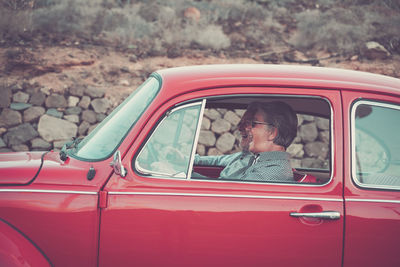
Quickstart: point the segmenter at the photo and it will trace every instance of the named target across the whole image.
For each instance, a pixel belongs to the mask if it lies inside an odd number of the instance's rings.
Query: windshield
[[[84,139],[78,144],[76,149],[70,151],[70,154],[75,157],[85,160],[95,161],[104,159],[109,157],[116,149],[130,130],[140,117],[155,97],[159,90],[160,86],[160,82],[154,77],[152,77],[147,80],[137,89],[121,104],[104,120]]]

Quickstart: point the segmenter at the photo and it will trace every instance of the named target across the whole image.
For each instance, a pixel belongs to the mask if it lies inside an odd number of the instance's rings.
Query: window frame
[[[352,103],[350,113],[350,125],[351,125],[350,129],[351,157],[351,178],[354,184],[360,188],[365,189],[391,190],[400,190],[400,186],[382,185],[368,184],[360,182],[357,177],[356,143],[356,121],[355,114],[358,106],[363,105],[375,106],[380,107],[398,110],[400,113],[400,107],[397,103],[384,102],[379,100],[369,99],[358,99]]]

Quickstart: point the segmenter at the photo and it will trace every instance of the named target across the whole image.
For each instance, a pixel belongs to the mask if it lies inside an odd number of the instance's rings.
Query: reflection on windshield
[[[152,76],[137,89],[119,106],[88,135],[79,145],[76,151],[72,151],[72,156],[77,157],[81,159],[95,161],[107,158],[112,154],[131,128],[137,121],[155,97],[158,92],[160,85],[159,81]]]

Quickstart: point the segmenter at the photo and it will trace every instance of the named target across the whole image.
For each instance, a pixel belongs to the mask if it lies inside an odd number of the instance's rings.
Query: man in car
[[[293,174],[289,159],[290,155],[286,152],[286,148],[290,145],[296,136],[297,132],[297,118],[296,114],[288,104],[278,101],[263,103],[254,102],[249,105],[239,124],[239,129],[242,137],[240,145],[243,151],[231,155],[213,156],[202,156],[196,155],[195,160],[195,165],[223,166],[224,168],[220,175],[220,179],[261,181],[294,182]]]

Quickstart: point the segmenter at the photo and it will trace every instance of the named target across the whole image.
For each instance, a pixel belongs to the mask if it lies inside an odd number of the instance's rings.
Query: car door
[[[123,266],[129,265],[148,266],[168,265],[179,266],[205,266],[209,265],[240,266],[341,266],[343,235],[342,160],[339,153],[332,153],[342,148],[340,94],[336,90],[312,90],[289,88],[240,88],[246,95],[253,94],[255,98],[279,95],[292,98],[293,103],[299,98],[323,99],[331,112],[330,117],[331,139],[329,177],[325,184],[292,184],[190,179],[195,149],[199,134],[204,107],[209,98],[236,95],[239,88],[224,88],[223,96],[220,89],[206,89],[191,102],[189,95],[177,97],[166,102],[148,121],[130,149],[121,160],[127,171],[127,176],[113,175],[104,189],[108,195],[107,205],[101,210],[101,221],[99,259],[100,266]]]
[[[400,141],[399,135],[400,129],[400,102],[398,97],[381,94],[370,94],[364,93],[361,98],[359,92],[345,91],[343,95],[344,103],[346,132],[350,138],[346,140],[345,199],[346,213],[344,266],[400,266],[399,252],[400,222]]]

